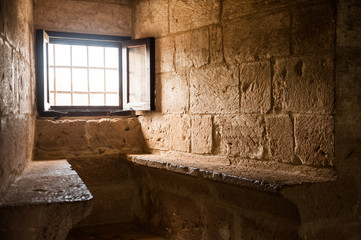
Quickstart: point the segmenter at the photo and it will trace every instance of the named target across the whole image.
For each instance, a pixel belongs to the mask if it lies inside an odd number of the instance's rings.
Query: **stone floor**
[[[95,226],[84,227],[72,229],[68,235],[67,240],[102,240],[106,239],[107,240],[165,240],[164,238],[160,237],[133,224],[123,223],[119,224],[111,224]]]

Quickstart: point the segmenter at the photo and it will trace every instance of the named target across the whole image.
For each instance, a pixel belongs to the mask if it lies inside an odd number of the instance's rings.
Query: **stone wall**
[[[34,130],[34,88],[35,84],[34,71],[34,49],[33,45],[34,41],[33,22],[33,2],[30,0],[2,0],[0,4],[0,160],[0,197],[14,178],[21,172],[32,157]]]
[[[41,29],[66,32],[89,33],[111,35],[130,36],[132,32],[131,1],[127,0],[64,0],[60,1],[56,0],[34,0],[35,29]]]
[[[335,165],[334,148],[334,85],[335,1],[310,1],[306,0],[280,1],[253,1],[217,0],[205,1],[159,0],[155,1],[139,0],[134,2],[134,38],[156,37],[156,112],[139,117],[148,148],[155,151],[178,151],[199,154],[225,155],[235,159],[241,158],[330,167]]]

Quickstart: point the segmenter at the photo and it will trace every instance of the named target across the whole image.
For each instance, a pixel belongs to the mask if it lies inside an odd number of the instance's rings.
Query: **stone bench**
[[[66,160],[57,160],[55,161],[33,161],[14,182],[5,194],[0,200],[0,239],[32,240],[49,239],[65,239],[70,229],[82,219],[89,214],[92,208],[92,195],[78,175],[71,167]]]
[[[126,161],[133,164],[132,170],[138,184],[140,196],[140,203],[136,215],[136,219],[157,233],[168,238],[203,239],[298,239],[302,234],[300,229],[304,229],[308,221],[317,221],[317,216],[314,220],[311,212],[320,207],[313,200],[318,194],[323,189],[331,190],[336,179],[335,170],[327,168],[316,168],[300,165],[296,166],[265,161],[239,160],[231,163],[226,157],[212,156],[197,156],[190,154],[166,153],[168,154],[159,154],[127,155]]]

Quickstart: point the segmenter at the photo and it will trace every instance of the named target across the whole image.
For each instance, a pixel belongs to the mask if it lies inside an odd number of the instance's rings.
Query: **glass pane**
[[[65,93],[57,93],[56,96],[56,106],[70,106],[71,104],[71,94]]]
[[[56,91],[71,91],[71,79],[70,68],[56,68],[55,70],[55,74],[56,80],[55,78],[56,84]]]
[[[72,65],[75,66],[82,66],[86,67],[87,65],[87,47],[85,46],[79,46],[73,45],[72,48]]]
[[[49,70],[49,89],[50,91],[54,91],[54,68],[50,67]]]
[[[104,67],[104,48],[102,47],[90,47],[88,48],[89,54],[89,66],[92,67]]]
[[[118,68],[118,60],[119,62],[118,55],[118,48],[105,48],[105,63],[107,68]]]
[[[54,45],[52,44],[48,44],[48,56],[49,66],[53,66],[54,64],[54,52],[53,54],[54,49]]]
[[[104,70],[102,69],[89,69],[89,85],[90,91],[94,91],[98,92],[100,91],[104,91]]]
[[[104,107],[104,94],[90,94],[90,105],[94,106],[98,106],[103,105]]]
[[[129,57],[129,80],[128,78],[129,100],[131,102],[146,102],[149,98],[149,81],[145,81],[146,77],[146,60],[145,56],[146,54],[146,50],[145,46],[139,46],[128,49]]]
[[[74,92],[73,97],[73,105],[76,106],[88,106],[88,94],[75,94]]]
[[[89,92],[88,91],[88,80],[87,75],[88,73],[86,68],[80,68],[82,69],[74,68],[72,69],[73,73],[73,91]]]
[[[54,96],[55,98],[54,93],[50,93],[50,105],[53,106],[54,106]]]
[[[117,94],[106,94],[106,105],[109,106],[118,106],[119,104],[119,95]]]
[[[119,71],[117,70],[106,70],[106,91],[109,92],[119,92]]]
[[[70,45],[55,44],[55,62],[56,66],[70,66]]]

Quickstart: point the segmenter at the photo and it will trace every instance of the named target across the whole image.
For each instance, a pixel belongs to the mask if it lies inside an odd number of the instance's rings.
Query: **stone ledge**
[[[0,238],[5,240],[10,239],[24,240],[31,239],[65,239],[70,229],[82,219],[89,214],[92,208],[92,195],[78,175],[65,160],[56,160],[58,161],[35,162],[31,162],[21,175],[19,176],[0,200]]]
[[[329,168],[318,168],[301,165],[297,166],[268,161],[242,160],[238,160],[236,164],[229,165],[226,157],[214,156],[203,156],[181,153],[168,153],[164,154],[127,155],[127,159],[135,164],[154,168],[166,170],[199,178],[212,180],[269,192],[278,192],[284,188],[304,184],[328,182],[335,181],[337,177],[335,171]]]

